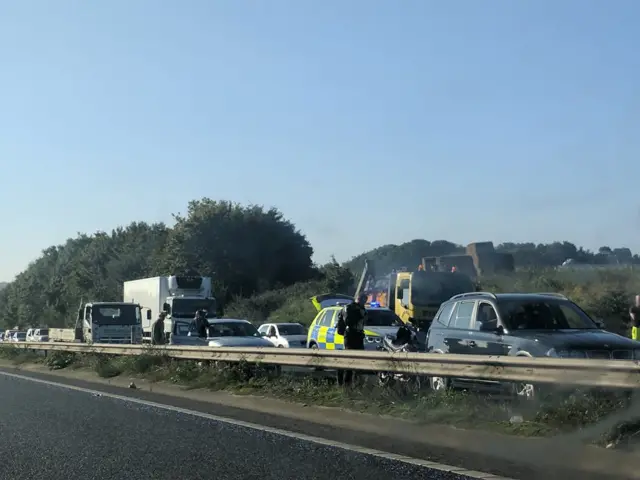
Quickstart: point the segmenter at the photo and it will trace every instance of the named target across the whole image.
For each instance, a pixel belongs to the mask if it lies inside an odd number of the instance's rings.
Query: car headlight
[[[368,343],[380,343],[381,341],[381,337],[377,336],[371,336],[367,335],[366,337],[365,335],[365,341]]]

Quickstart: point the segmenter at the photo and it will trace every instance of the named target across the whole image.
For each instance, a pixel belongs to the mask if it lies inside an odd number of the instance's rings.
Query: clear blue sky
[[[0,280],[9,280],[46,248],[80,232],[107,230],[134,220],[171,221],[170,213],[184,211],[188,200],[205,196],[277,206],[309,237],[321,262],[334,253],[340,261],[378,245],[420,238],[457,241],[570,241],[592,248],[607,244],[640,250],[640,28],[640,0],[549,0],[385,1],[363,0],[161,1],[143,0],[75,1],[27,0],[0,4],[0,203],[5,207],[1,243]],[[350,233],[345,222],[356,215],[372,226],[361,235]]]

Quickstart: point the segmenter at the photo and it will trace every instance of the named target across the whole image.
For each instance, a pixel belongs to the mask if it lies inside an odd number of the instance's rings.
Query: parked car
[[[307,341],[307,330],[301,323],[268,323],[260,326],[258,330],[262,336],[271,342],[275,346],[281,348],[305,348]]]
[[[274,347],[273,343],[263,337],[252,323],[246,320],[238,319],[215,319],[209,321],[209,330],[208,345],[215,347],[232,347],[236,346],[249,347]]]
[[[19,331],[14,333],[12,338],[11,341],[14,342],[25,342],[26,340],[26,332],[23,332]]]
[[[573,358],[587,358],[609,360],[640,359],[640,342],[603,330],[601,323],[595,321],[576,304],[563,295],[543,293],[510,293],[496,294],[484,292],[475,292],[456,295],[442,305],[437,313],[427,334],[427,351],[433,353],[445,353],[477,355]],[[510,388],[516,395],[529,398],[535,396],[535,386],[528,384],[513,384],[503,385],[498,382],[472,379],[431,377],[430,384],[433,389],[438,390],[455,387]]]
[[[337,294],[326,294],[313,297],[312,302],[318,311],[318,313],[309,328],[306,347],[314,349],[344,349],[344,337],[337,333],[338,312],[342,309],[344,305],[353,300],[353,298],[345,295]],[[367,305],[367,320],[365,324],[365,350],[376,350],[381,344],[382,339],[388,335],[394,338],[399,328],[403,324],[402,320],[390,309],[382,307]]]
[[[222,347],[274,347],[273,343],[263,337],[252,323],[246,320],[240,319],[208,319],[209,329],[207,338],[203,338],[190,334],[190,322],[175,321],[172,334],[170,339],[170,343],[176,345],[188,345]]]
[[[18,332],[18,330],[16,329],[9,329],[4,332],[4,340],[5,342],[9,342],[13,341],[13,337],[16,332]]]

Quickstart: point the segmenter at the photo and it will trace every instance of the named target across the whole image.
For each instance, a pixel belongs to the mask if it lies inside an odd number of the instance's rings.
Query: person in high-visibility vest
[[[633,306],[631,306],[629,310],[631,322],[631,339],[635,340],[639,340],[640,318],[640,295],[635,295],[635,302]]]

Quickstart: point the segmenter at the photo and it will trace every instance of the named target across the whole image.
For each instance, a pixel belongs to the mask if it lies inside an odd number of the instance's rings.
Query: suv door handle
[[[472,347],[476,347],[477,345],[475,341],[472,340],[468,342],[468,346]]]

